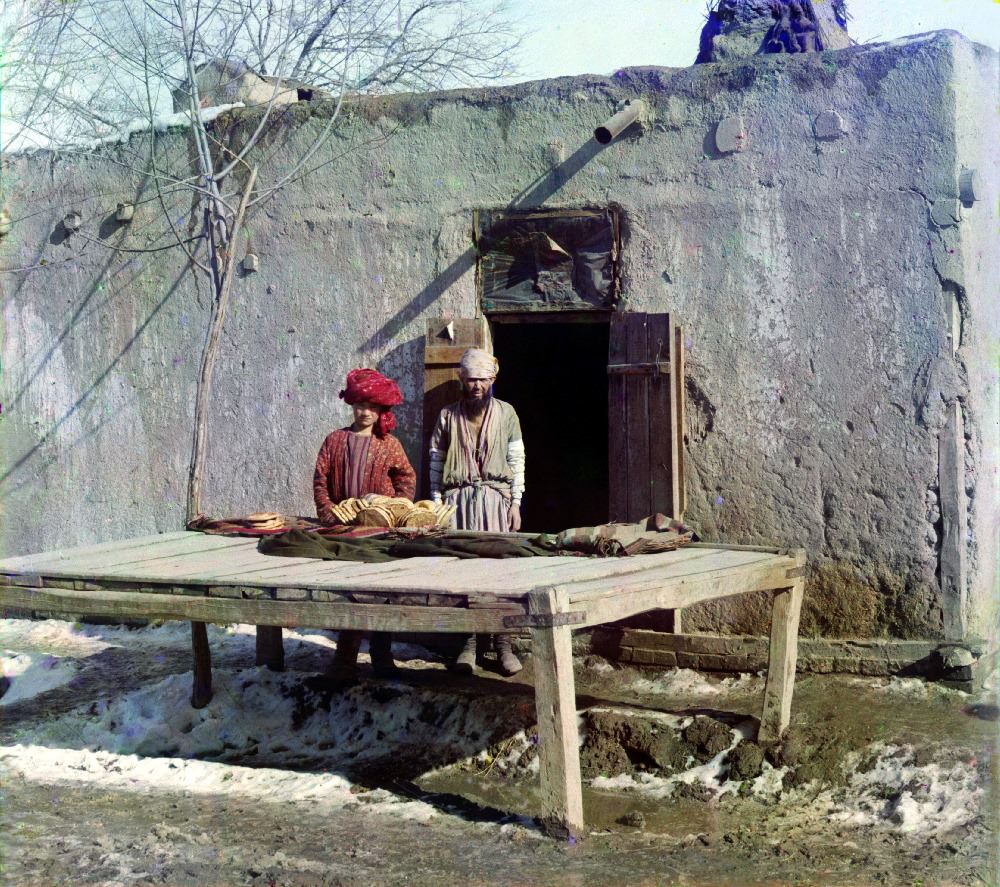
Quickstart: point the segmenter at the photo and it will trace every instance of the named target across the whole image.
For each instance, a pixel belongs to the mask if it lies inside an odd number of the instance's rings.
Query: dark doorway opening
[[[608,391],[607,370],[609,327],[607,322],[512,322],[507,318],[492,325],[493,348],[500,365],[494,396],[511,403],[519,417],[526,449],[526,488],[522,505],[522,529],[527,532],[557,532],[567,528],[606,523],[608,502]]]

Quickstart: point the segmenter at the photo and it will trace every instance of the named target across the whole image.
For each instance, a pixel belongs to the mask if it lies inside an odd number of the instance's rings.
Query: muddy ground
[[[762,749],[739,733],[752,735],[763,685],[759,677],[704,682],[688,695],[680,685],[582,655],[577,661],[587,833],[580,842],[547,838],[533,817],[538,813],[530,658],[524,673],[508,682],[483,669],[470,678],[455,678],[430,656],[405,662],[400,681],[367,681],[347,691],[329,691],[315,680],[330,650],[299,642],[288,650],[288,671],[268,691],[289,705],[287,736],[250,742],[237,738],[204,757],[237,768],[290,768],[302,774],[334,771],[349,779],[354,802],[338,808],[233,790],[213,793],[143,780],[141,770],[128,786],[5,762],[2,795],[3,883],[13,885],[286,885],[445,884],[562,885],[668,884],[685,885],[997,885],[996,781],[991,769],[997,732],[996,707],[987,699],[835,676],[800,676],[796,686],[793,728],[781,745]],[[86,728],[113,701],[184,681],[191,664],[183,644],[159,645],[148,632],[143,642],[79,656],[73,682],[0,709],[0,745],[7,749],[38,743],[101,750],[100,733],[67,734],[65,724]],[[217,684],[227,675],[252,691],[269,678],[247,664],[247,645],[212,641]],[[289,738],[306,735],[331,714],[345,727],[340,740],[288,751]],[[434,815],[409,819],[384,802],[386,791],[396,798],[420,799]],[[882,772],[914,775],[907,780],[864,779]],[[150,767],[165,756],[148,747]]]

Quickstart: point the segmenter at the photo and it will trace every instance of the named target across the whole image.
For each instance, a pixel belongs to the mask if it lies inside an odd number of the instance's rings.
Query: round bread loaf
[[[393,523],[392,513],[387,509],[380,505],[372,505],[362,510],[359,514],[356,521],[358,525],[370,527],[391,527]]]
[[[414,507],[407,513],[399,523],[399,526],[412,528],[417,527],[431,527],[437,525],[437,517],[430,511],[423,509]]]

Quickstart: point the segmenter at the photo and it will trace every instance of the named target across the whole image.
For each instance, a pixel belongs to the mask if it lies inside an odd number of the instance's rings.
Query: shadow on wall
[[[377,362],[375,368],[380,372],[396,381],[404,391],[405,402],[393,411],[397,418],[397,427],[394,433],[400,440],[417,475],[417,488],[421,489],[423,477],[423,458],[422,445],[424,354],[424,341],[422,337],[416,337],[398,345]],[[406,384],[409,379],[413,381],[412,387]]]
[[[475,247],[470,246],[444,271],[422,290],[405,306],[391,318],[361,346],[360,351],[377,350],[383,342],[390,341],[427,309],[467,272],[474,268],[478,257]],[[508,205],[508,210],[521,210],[539,207],[602,150],[607,148],[591,138],[585,142],[569,157],[525,187]],[[471,237],[471,211],[469,231]]]
[[[606,147],[597,142],[595,138],[590,138],[575,150],[572,155],[534,181],[519,193],[508,205],[508,210],[523,210],[536,208],[540,206],[578,172],[595,156]]]
[[[35,444],[0,475],[0,486],[4,486],[56,435],[59,430],[97,390],[141,337],[154,319],[173,296],[184,277],[183,272],[174,282],[163,297],[153,308],[119,352],[97,376],[89,386],[61,417],[52,424]],[[87,303],[98,289],[96,281],[65,329],[55,341],[30,379],[18,393],[16,400],[21,398],[33,380],[37,377],[60,343],[68,336]],[[40,470],[36,468],[32,475],[36,477]],[[89,433],[96,432],[97,427]]]
[[[444,271],[433,280],[408,303],[394,315],[364,343],[360,346],[359,351],[378,350],[383,342],[391,341],[410,323],[416,319],[467,272],[475,268],[476,256],[476,249],[470,246]]]

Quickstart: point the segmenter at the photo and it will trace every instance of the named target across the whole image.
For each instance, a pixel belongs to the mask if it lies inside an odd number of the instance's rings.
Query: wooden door
[[[685,505],[683,468],[684,382],[682,331],[668,314],[618,313],[611,318],[608,370],[609,378],[609,519],[615,521],[635,521],[657,512],[682,520]]]
[[[441,409],[446,405],[457,401],[461,396],[461,384],[459,380],[459,368],[462,355],[470,347],[482,348],[492,353],[492,345],[488,323],[485,317],[455,319],[433,318],[427,321],[425,339],[422,457],[424,468],[421,479],[424,493],[429,493],[427,456],[430,438]]]

